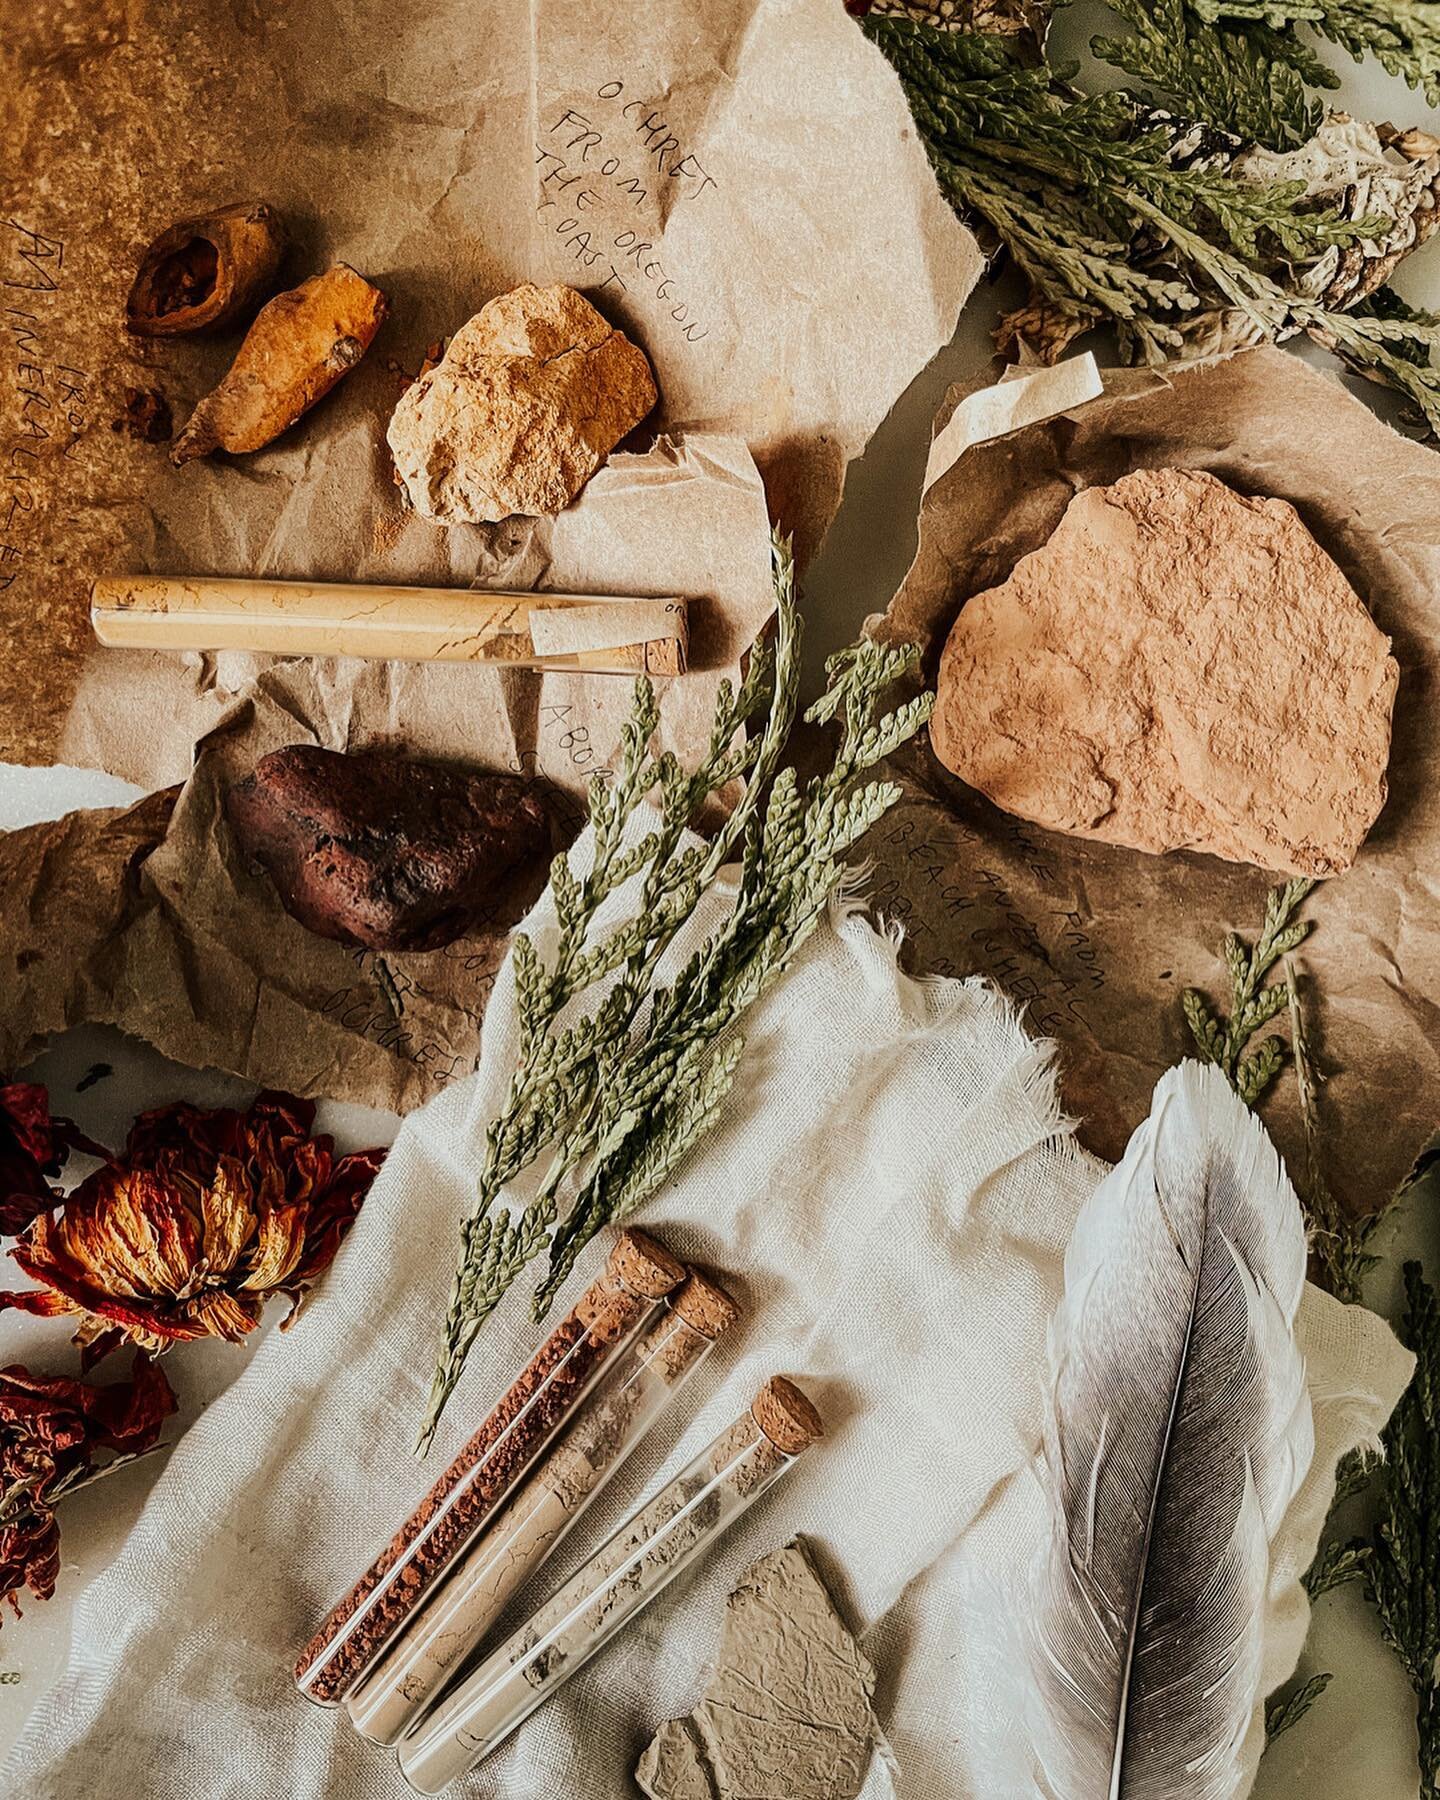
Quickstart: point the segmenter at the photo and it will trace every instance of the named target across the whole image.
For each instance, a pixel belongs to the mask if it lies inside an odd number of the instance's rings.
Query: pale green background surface
[[[909,563],[931,418],[950,382],[972,379],[986,367],[995,317],[1018,293],[1004,280],[974,293],[954,340],[903,396],[850,476],[840,514],[806,581],[808,687],[819,687],[824,655],[851,639],[867,613],[883,609]],[[1323,1598],[1316,1610],[1305,1666],[1335,1671],[1335,1680],[1309,1717],[1266,1756],[1254,1794],[1272,1800],[1415,1800],[1413,1701],[1398,1664],[1382,1643],[1358,1586]],[[63,1659],[70,1607],[77,1589],[114,1555],[162,1459],[157,1458],[67,1500],[62,1518],[65,1563],[56,1600],[0,1627],[0,1752]],[[101,1139],[118,1142],[135,1111],[176,1097],[215,1103],[241,1098],[247,1090],[225,1077],[183,1071],[110,1030],[71,1032],[44,1056],[38,1075],[52,1083],[56,1105]],[[0,766],[0,829],[82,805],[110,803],[132,791],[105,778],[72,771],[22,771]],[[1358,115],[1440,130],[1440,114],[1376,68],[1359,69],[1328,48],[1324,53],[1345,78],[1333,102]],[[1394,1311],[1401,1256],[1424,1253],[1433,1277],[1440,1277],[1440,1207],[1413,1210],[1386,1239],[1387,1266],[1367,1297],[1385,1313]],[[240,1371],[248,1349],[193,1345],[168,1365],[190,1416]],[[57,1324],[0,1314],[0,1363],[42,1357],[53,1367]],[[356,1107],[324,1107],[320,1122],[348,1147],[393,1136],[395,1121]],[[1413,302],[1440,309],[1439,239],[1404,267],[1397,287]],[[1056,36],[1062,54],[1078,54],[1100,13],[1084,3],[1062,17]],[[72,1100],[73,1085],[93,1062],[113,1063],[116,1075]],[[1385,394],[1354,379],[1349,384],[1387,417],[1394,414]],[[1306,358],[1333,369],[1331,358],[1305,348]]]

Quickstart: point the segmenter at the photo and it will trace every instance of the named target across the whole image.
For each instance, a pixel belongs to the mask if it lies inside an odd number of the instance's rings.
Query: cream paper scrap
[[[922,496],[975,444],[987,442],[1099,397],[1105,391],[1093,354],[1087,352],[1049,367],[1011,368],[997,384],[970,392],[959,401],[946,424],[934,433],[928,455],[922,490]]]
[[[526,622],[535,653],[540,656],[612,649],[675,637],[685,609],[683,600],[667,599],[604,602],[577,607],[530,606]]]

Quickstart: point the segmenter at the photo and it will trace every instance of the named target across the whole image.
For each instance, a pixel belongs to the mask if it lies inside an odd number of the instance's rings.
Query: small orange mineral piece
[[[258,450],[280,435],[320,399],[363,357],[387,313],[385,294],[344,263],[340,263],[271,300],[256,316],[225,379],[199,404],[175,444],[171,459],[177,466],[217,450],[238,454]]]

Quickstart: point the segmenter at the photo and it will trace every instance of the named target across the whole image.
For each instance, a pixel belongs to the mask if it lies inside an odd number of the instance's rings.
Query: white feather
[[[1187,1062],[1158,1083],[1150,1117],[1081,1211],[1065,1259],[1065,1293],[1050,1326],[1050,1372],[1041,1473],[1054,1526],[1023,1627],[1032,1705],[1027,1727],[1035,1791],[1054,1800],[1223,1800],[1241,1791],[1241,1747],[1257,1703],[1271,1541],[1313,1455],[1313,1427],[1304,1366],[1293,1332],[1307,1261],[1299,1202],[1265,1133],[1216,1068]]]

